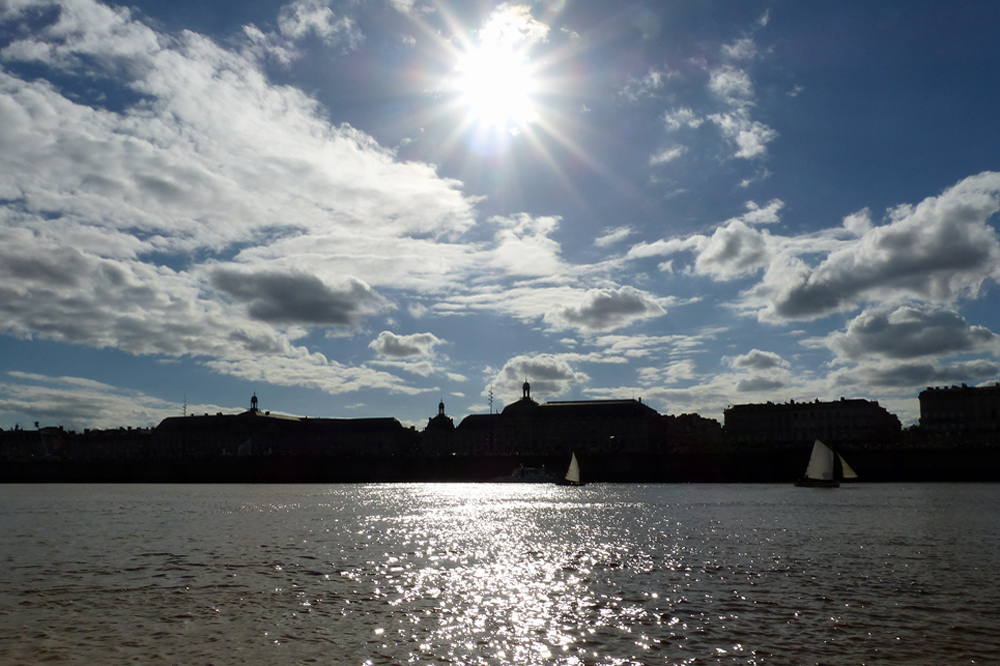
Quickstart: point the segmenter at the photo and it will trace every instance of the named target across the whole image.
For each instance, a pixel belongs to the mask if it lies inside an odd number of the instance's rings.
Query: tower
[[[258,412],[258,399],[254,391],[251,401],[250,413],[254,413]]]

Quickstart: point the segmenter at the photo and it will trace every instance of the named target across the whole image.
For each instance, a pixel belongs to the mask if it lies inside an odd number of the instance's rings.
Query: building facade
[[[951,437],[997,441],[1000,436],[1000,382],[987,386],[971,387],[964,384],[960,386],[927,388],[919,394],[920,412],[920,430],[923,435],[930,438]]]
[[[743,444],[797,445],[819,439],[830,444],[849,444],[857,446],[882,446],[897,443],[901,432],[900,420],[875,401],[842,398],[836,401],[796,402],[734,405],[724,411],[724,435],[728,442]]]

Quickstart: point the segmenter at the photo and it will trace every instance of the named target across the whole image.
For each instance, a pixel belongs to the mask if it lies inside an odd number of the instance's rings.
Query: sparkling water
[[[834,489],[802,489],[787,485],[593,485],[570,489],[542,484],[403,484],[391,485],[0,485],[0,663],[5,664],[687,664],[925,664],[1000,662],[1000,484],[856,484]]]

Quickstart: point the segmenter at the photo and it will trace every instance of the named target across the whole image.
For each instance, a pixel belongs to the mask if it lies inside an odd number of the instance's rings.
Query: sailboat
[[[573,452],[570,464],[564,478],[556,482],[557,485],[578,486],[586,485],[581,481],[579,465],[574,452]]]
[[[794,485],[802,487],[819,487],[830,488],[839,487],[841,480],[856,480],[858,476],[840,454],[836,453],[817,438],[814,443],[811,455],[804,475]]]

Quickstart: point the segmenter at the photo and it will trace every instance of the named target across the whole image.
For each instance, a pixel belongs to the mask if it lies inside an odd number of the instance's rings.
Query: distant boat
[[[804,475],[794,485],[802,487],[815,487],[832,488],[839,487],[842,480],[847,481],[855,480],[859,477],[841,456],[817,439],[814,443],[811,455]]]
[[[574,452],[573,452],[570,464],[564,477],[562,480],[557,481],[557,485],[576,486],[581,486],[586,485],[581,481],[579,465]]]

